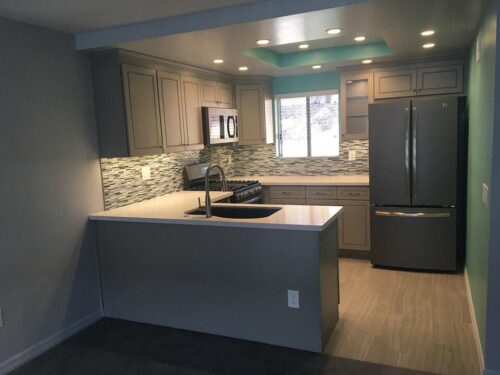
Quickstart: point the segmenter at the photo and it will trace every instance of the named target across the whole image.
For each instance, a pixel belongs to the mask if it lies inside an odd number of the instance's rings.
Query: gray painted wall
[[[3,310],[5,326],[0,329],[0,374],[5,360],[57,333],[100,309],[100,300],[94,236],[87,226],[87,214],[103,209],[92,91],[90,65],[85,55],[74,51],[73,36],[0,18],[0,128],[0,195],[1,199],[0,228],[0,306]]]

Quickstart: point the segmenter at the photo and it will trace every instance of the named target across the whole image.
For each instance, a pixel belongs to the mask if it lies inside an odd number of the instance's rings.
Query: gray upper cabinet
[[[202,149],[204,145],[201,108],[202,104],[223,107],[234,107],[232,84],[207,79],[212,73],[150,57],[119,49],[111,49],[90,53],[92,63],[96,113],[98,129],[100,157],[122,157],[148,155],[194,149]],[[230,81],[229,77],[214,75],[215,79]]]
[[[272,113],[272,97],[270,85],[265,83],[261,84],[242,84],[236,86],[236,98],[238,113],[239,135],[239,144],[264,144],[274,142],[274,131]]]
[[[208,107],[232,108],[234,106],[233,99],[233,92],[231,84],[214,81],[205,80],[201,80],[200,82],[202,101],[202,105]]]
[[[204,148],[201,110],[201,104],[202,104],[200,92],[201,92],[201,85],[199,79],[192,77],[182,77],[182,86],[184,101],[184,112],[186,135],[185,143],[188,149]]]
[[[163,141],[157,93],[156,70],[128,65],[122,65],[124,100],[125,104],[129,147],[130,156],[136,156],[156,154],[163,152]]]
[[[374,95],[375,99],[380,99],[412,96],[416,95],[417,91],[416,81],[417,77],[417,73],[415,69],[408,69],[404,70],[400,70],[383,72],[374,72]]]
[[[463,92],[463,65],[454,65],[450,66],[443,66],[417,69],[417,91],[418,95],[447,94],[459,93]]]
[[[342,74],[341,94],[342,118],[342,140],[364,139],[368,139],[368,104],[373,102],[373,73],[361,73],[357,74]]]
[[[411,69],[402,69],[387,71],[376,71],[374,74],[374,99],[380,99],[441,94],[451,94],[462,93],[464,89],[463,84],[463,64],[447,65],[437,65],[433,66],[428,63]]]
[[[162,121],[164,125],[164,146],[166,152],[180,151],[185,149],[185,127],[182,94],[181,80],[180,75],[167,72],[159,71],[157,72],[160,106],[160,113]]]

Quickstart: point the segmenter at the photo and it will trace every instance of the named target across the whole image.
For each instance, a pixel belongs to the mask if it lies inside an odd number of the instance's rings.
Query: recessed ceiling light
[[[331,29],[327,29],[326,32],[327,34],[334,35],[338,34],[343,30],[339,28],[329,28]]]
[[[307,44],[301,44],[297,47],[300,49],[305,49],[309,48],[309,45]]]
[[[261,40],[257,40],[256,43],[259,45],[266,45],[270,43],[270,40],[268,39],[259,39]]]
[[[320,65],[314,65],[313,64],[312,69],[321,69],[322,66]]]
[[[221,64],[225,61],[222,59],[215,59],[214,58],[213,63],[217,64]]]
[[[246,66],[241,66],[237,69],[240,71],[247,71],[248,69],[248,67]]]
[[[365,41],[366,39],[366,37],[364,36],[358,36],[354,38],[355,41],[360,42]]]
[[[372,60],[370,59],[364,59],[366,60],[362,60],[363,65],[364,64],[368,64],[372,63]]]
[[[433,48],[435,45],[435,43],[425,43],[427,44],[423,44],[422,47],[426,49]]]
[[[424,36],[431,36],[435,34],[435,31],[433,30],[425,30],[421,32],[421,35]]]

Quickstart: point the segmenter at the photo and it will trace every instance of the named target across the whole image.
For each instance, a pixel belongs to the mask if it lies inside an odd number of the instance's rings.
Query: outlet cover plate
[[[142,180],[145,181],[151,179],[151,171],[149,166],[144,166],[146,167],[142,167],[141,171],[142,175]]]
[[[356,151],[354,150],[349,150],[348,160],[351,161],[357,160],[356,159]]]
[[[297,290],[288,290],[288,307],[296,309],[299,309],[300,305],[299,296],[299,291]]]
[[[485,184],[487,183],[483,183],[482,186],[482,201],[486,208],[487,206],[488,208],[489,193],[489,189],[488,185]]]

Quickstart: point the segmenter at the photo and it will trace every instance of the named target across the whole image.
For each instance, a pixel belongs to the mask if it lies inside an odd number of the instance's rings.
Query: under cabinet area
[[[264,203],[271,204],[302,205],[333,206],[343,206],[343,211],[340,215],[338,221],[338,234],[339,248],[347,250],[370,250],[370,231],[369,188],[364,186],[290,186],[264,186]]]

